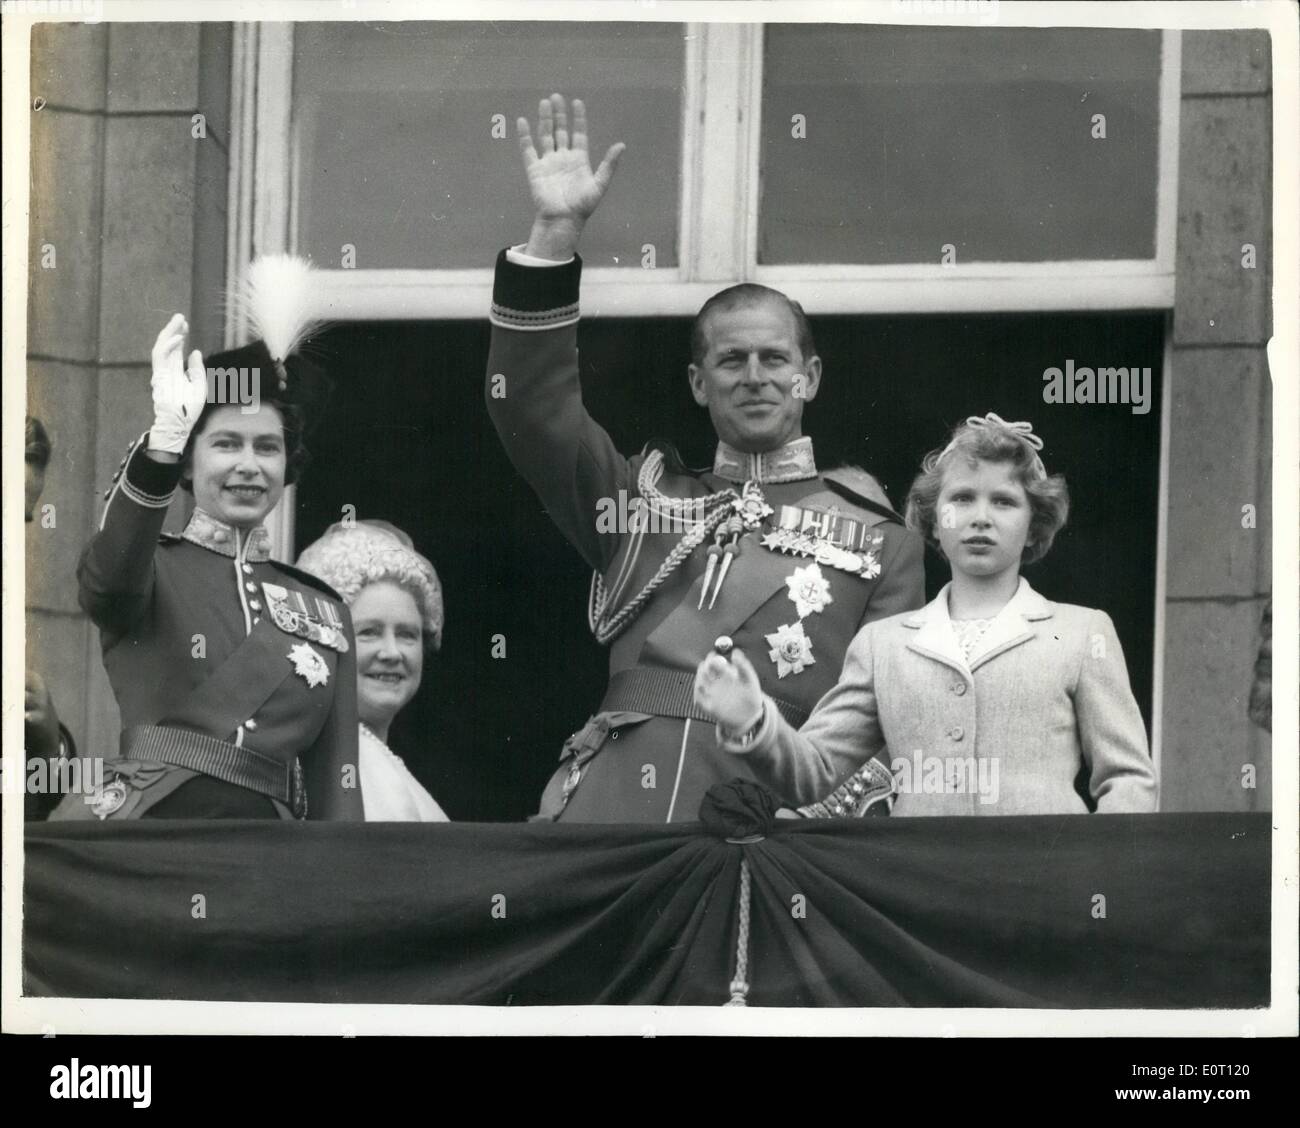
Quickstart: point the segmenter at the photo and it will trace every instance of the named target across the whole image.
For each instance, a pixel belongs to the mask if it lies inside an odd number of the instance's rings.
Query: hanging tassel
[[[750,920],[750,871],[747,860],[743,855],[741,861],[737,942],[737,953],[735,974],[729,986],[731,999],[724,1006],[746,1007],[750,985],[747,979],[748,971]]]

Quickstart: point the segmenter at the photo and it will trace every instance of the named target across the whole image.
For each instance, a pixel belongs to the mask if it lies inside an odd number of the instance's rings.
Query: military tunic
[[[69,795],[52,818],[138,818],[156,805],[191,814],[179,801],[187,783],[207,814],[240,817],[259,811],[319,819],[362,820],[362,804],[357,769],[356,667],[348,609],[334,591],[315,577],[269,558],[266,529],[241,530],[196,509],[182,536],[160,535],[181,470],[179,463],[160,463],[146,456],[144,435],[132,445],[108,499],[100,529],[84,551],[78,569],[80,604],[99,628],[104,665],[118,701],[123,727],[119,759],[106,763],[106,787],[91,801]]]
[[[593,570],[592,627],[610,649],[610,685],[594,716],[565,743],[559,768],[543,794],[540,814],[568,821],[667,822],[695,820],[702,794],[714,783],[751,775],[746,759],[720,750],[714,724],[692,704],[695,667],[723,634],[747,654],[787,720],[802,724],[821,696],[836,684],[846,649],[862,624],[923,605],[922,541],[893,515],[875,481],[859,470],[817,471],[809,438],[765,454],[743,454],[720,445],[713,472],[689,472],[650,450],[625,458],[582,405],[576,336],[580,260],[552,267],[519,266],[502,253],[497,262],[486,392],[487,408],[511,461],[539,495],[552,519]],[[758,490],[755,526],[739,539],[725,580],[713,599],[720,559],[705,589],[713,535],[693,543],[689,531],[718,507],[738,512],[748,482]],[[861,567],[854,571],[780,548],[807,548],[835,530],[848,530]]]

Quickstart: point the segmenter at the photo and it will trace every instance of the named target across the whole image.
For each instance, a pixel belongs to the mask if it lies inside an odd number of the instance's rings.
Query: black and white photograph
[[[178,3],[4,2],[5,225],[4,400],[4,1029],[23,1034],[744,1034],[1295,1038],[1297,1031],[1296,8],[1291,0],[1185,5],[934,0],[827,3]],[[1179,1077],[1130,1075],[1108,1100],[1249,1100],[1250,1079],[1193,1067]],[[75,1060],[49,1095],[109,1097]]]

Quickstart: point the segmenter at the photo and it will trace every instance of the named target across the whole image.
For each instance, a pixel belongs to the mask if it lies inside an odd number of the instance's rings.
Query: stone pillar
[[[219,349],[224,276],[232,30],[230,24],[46,24],[32,29],[32,110],[32,201],[28,360],[29,411],[42,419],[52,436],[53,454],[42,502],[55,506],[55,527],[27,526],[28,663],[42,674],[83,755],[108,755],[116,749],[120,723],[100,660],[97,633],[77,606],[75,568],[79,553],[97,525],[103,495],[128,441],[149,425],[149,354],[154,337],[173,311],[188,314],[197,348]]]
[[[1265,31],[1183,33],[1176,293],[1171,374],[1170,485],[1162,759],[1164,811],[1265,809],[1270,806],[1270,738],[1249,720],[1247,709],[1263,609],[1271,588],[1271,388],[1265,350],[1270,333],[1271,246],[1271,98],[1269,38]],[[1255,765],[1256,788],[1242,787],[1244,765]]]

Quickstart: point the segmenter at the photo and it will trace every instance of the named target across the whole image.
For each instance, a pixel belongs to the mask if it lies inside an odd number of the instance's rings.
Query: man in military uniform
[[[632,822],[691,821],[708,787],[746,772],[744,761],[718,750],[713,724],[692,703],[695,666],[716,643],[745,650],[786,719],[798,725],[837,680],[848,644],[865,622],[920,607],[923,602],[922,541],[902,525],[873,477],[855,469],[820,471],[801,425],[803,406],[817,393],[822,368],[802,308],[779,292],[752,285],[735,286],[709,299],[695,323],[689,376],[692,395],[709,412],[719,440],[712,470],[689,473],[670,449],[650,449],[626,459],[581,404],[576,337],[581,262],[575,253],[581,230],[608,188],[623,146],[613,145],[593,174],[588,158],[584,106],[575,100],[572,138],[563,97],[554,95],[540,105],[538,146],[522,117],[518,129],[536,215],[528,244],[500,253],[495,280],[486,403],[510,459],[537,492],[559,528],[594,570],[589,618],[597,642],[610,647],[610,684],[596,714],[566,742],[559,769],[543,795],[540,815],[567,821]],[[892,783],[884,772],[852,779],[807,814],[883,812]],[[609,519],[630,498],[631,523]]]

